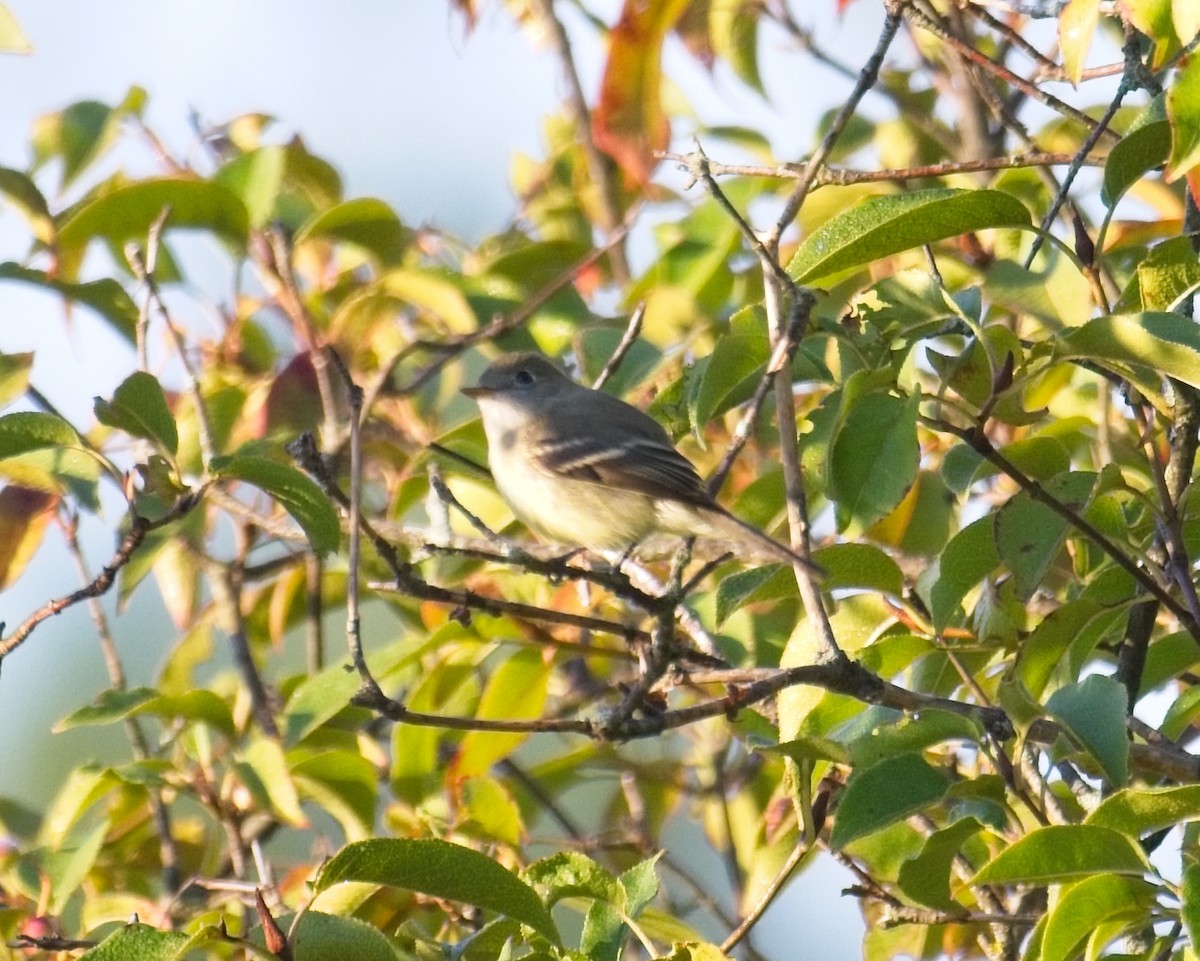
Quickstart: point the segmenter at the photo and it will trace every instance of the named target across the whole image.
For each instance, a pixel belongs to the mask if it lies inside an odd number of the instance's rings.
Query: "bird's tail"
[[[700,536],[728,540],[749,560],[782,563],[803,568],[813,575],[824,576],[824,571],[811,560],[722,509],[705,511],[705,520],[712,530],[698,530],[693,532]]]

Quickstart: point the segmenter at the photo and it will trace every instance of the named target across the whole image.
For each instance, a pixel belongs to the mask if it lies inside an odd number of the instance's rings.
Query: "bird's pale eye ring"
[[[533,385],[535,377],[529,370],[521,369],[514,374],[514,381],[517,386],[524,387],[529,387]]]

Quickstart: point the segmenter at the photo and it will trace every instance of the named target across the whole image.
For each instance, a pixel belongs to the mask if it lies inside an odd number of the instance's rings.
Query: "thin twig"
[[[170,511],[154,522],[134,514],[130,520],[130,527],[113,556],[91,582],[76,591],[48,602],[25,619],[18,627],[5,637],[0,638],[0,660],[20,646],[41,623],[74,605],[107,592],[115,582],[118,572],[128,564],[148,533],[178,519],[191,510],[199,500],[198,495],[188,495],[178,500]]]
[[[618,368],[640,335],[646,308],[646,304],[643,300],[636,305],[620,341],[603,369],[592,385],[594,389],[601,389]]]
[[[800,840],[794,847],[781,867],[753,907],[721,944],[720,949],[722,953],[729,954],[750,932],[782,891],[788,880],[810,849]]]
[[[849,186],[867,183],[907,182],[912,180],[950,177],[963,174],[1035,167],[1066,166],[1078,161],[1082,166],[1101,167],[1107,162],[1103,155],[1089,154],[1081,158],[1079,153],[1029,151],[999,157],[977,158],[899,168],[863,169],[823,166],[812,180],[812,189],[827,186]],[[709,172],[714,176],[738,176],[793,180],[801,180],[805,175],[806,165],[795,163],[767,165],[722,163],[709,159]],[[661,157],[677,162],[686,169],[689,165],[689,155],[664,152]]]
[[[883,28],[872,53],[860,72],[854,88],[835,118],[818,148],[806,163],[803,175],[787,201],[766,241],[767,249],[777,251],[780,238],[799,212],[820,170],[867,92],[875,85],[886,54],[895,38],[902,20],[902,12],[908,5],[908,0],[885,0],[886,16]]]
[[[596,187],[600,203],[601,227],[610,239],[620,231],[621,221],[619,175],[615,164],[597,146],[593,136],[591,114],[575,62],[568,35],[553,8],[553,0],[535,0],[534,6],[546,29],[551,48],[559,61],[568,86],[567,107],[576,128],[576,136],[583,152],[589,178]],[[609,248],[609,257],[615,283],[620,287],[627,285],[631,275],[623,244],[618,242]]]
[[[164,323],[184,371],[185,387],[194,407],[197,420],[197,429],[204,473],[207,475],[211,461],[215,453],[214,437],[209,412],[201,389],[198,371],[187,350],[183,332],[175,323],[166,307],[153,272],[137,244],[132,242],[125,246],[126,259],[137,280],[145,287],[157,313]],[[164,220],[170,211],[167,207],[162,216]]]

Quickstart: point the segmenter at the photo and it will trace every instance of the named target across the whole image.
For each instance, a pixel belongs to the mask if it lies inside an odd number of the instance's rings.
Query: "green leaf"
[[[671,953],[660,960],[662,961],[730,961],[729,957],[715,944],[697,941],[677,941],[673,943]]]
[[[1011,571],[1018,596],[1025,602],[1042,586],[1042,581],[1060,549],[1071,524],[1050,508],[1023,491],[1010,498],[994,516],[994,532],[997,554]],[[1080,513],[1085,507],[1095,486],[1096,475],[1089,472],[1071,472],[1052,479],[1043,486],[1047,493]]]
[[[39,412],[16,412],[0,416],[0,459],[8,458],[31,451],[51,447],[80,447],[82,443],[78,434],[70,424],[57,415]]]
[[[718,625],[722,624],[735,612],[746,604],[797,596],[798,592],[794,573],[791,568],[781,564],[773,564],[737,572],[720,580],[717,587],[716,600],[716,620]]]
[[[284,740],[286,744],[293,744],[301,740],[318,727],[345,709],[363,681],[350,662],[343,661],[329,666],[320,672],[305,679],[292,693],[287,703],[284,716]],[[372,657],[372,668],[377,667]]]
[[[96,397],[94,404],[96,417],[102,423],[135,436],[154,441],[173,456],[178,449],[178,433],[175,420],[167,404],[163,390],[155,377],[143,371],[135,371],[118,386],[110,403]]]
[[[73,712],[57,724],[54,729],[57,733],[79,727],[109,724],[137,715],[150,714],[168,718],[203,722],[231,738],[235,733],[235,726],[229,705],[212,691],[197,689],[178,695],[162,695],[150,688],[141,687],[124,690],[103,691],[93,703]]]
[[[43,859],[42,866],[50,897],[47,907],[48,914],[61,914],[67,902],[85,880],[98,858],[109,830],[108,820],[103,820],[89,830],[79,842],[50,853]]]
[[[1200,942],[1200,896],[1200,865],[1192,863],[1187,865],[1183,871],[1181,889],[1181,918],[1192,946]]]
[[[888,394],[868,393],[852,404],[833,440],[830,453],[829,474],[830,496],[836,500],[838,527],[840,531],[864,529],[885,516],[898,505],[914,483],[920,459],[916,430],[919,397],[915,394],[906,400]]]
[[[131,343],[135,340],[139,312],[137,306],[119,282],[110,277],[86,283],[76,283],[52,277],[43,271],[27,268],[12,262],[0,263],[0,280],[13,280],[30,284],[58,294],[69,301],[83,304],[93,310],[110,323],[115,330]]]
[[[903,894],[919,903],[939,910],[951,912],[961,909],[961,905],[952,898],[950,890],[951,870],[955,859],[965,842],[981,830],[983,825],[973,817],[966,817],[930,835],[916,856],[905,861],[900,867],[897,882]]]
[[[246,211],[248,222],[251,227],[259,228],[275,217],[278,198],[283,184],[287,161],[288,148],[283,146],[267,146],[248,151],[235,157],[214,174],[212,181],[227,189],[241,201]]]
[[[245,245],[248,236],[249,220],[245,206],[232,192],[217,183],[179,177],[143,180],[116,189],[75,209],[59,227],[58,242],[62,250],[82,249],[92,240],[101,238],[116,246],[130,240],[145,241],[150,227],[166,208],[171,208],[165,229],[191,228],[207,230],[238,245]]]
[[[1194,387],[1200,387],[1200,326],[1176,313],[1142,313],[1099,317],[1068,333],[1056,342],[1056,361],[1079,359],[1092,361],[1122,376],[1127,376],[1135,366],[1176,378]]]
[[[300,919],[295,931],[295,961],[333,961],[337,959],[352,959],[356,961],[397,961],[410,956],[401,950],[378,927],[356,918],[308,910]]]
[[[1060,688],[1047,701],[1046,710],[1063,726],[1065,730],[1095,758],[1112,786],[1124,787],[1128,780],[1129,741],[1126,730],[1127,695],[1124,686],[1112,678],[1099,675],[1090,675],[1080,682]]]
[[[930,606],[935,628],[940,631],[953,621],[966,594],[1000,564],[992,532],[993,520],[989,515],[971,523],[952,538],[936,564],[937,578],[930,592]]]
[[[764,93],[758,62],[758,27],[761,9],[759,5],[751,0],[729,0],[709,5],[709,29],[714,52],[720,58],[726,61],[743,82],[760,94]]]
[[[1170,311],[1182,298],[1200,286],[1200,265],[1187,237],[1176,237],[1157,245],[1138,264],[1133,278],[1123,293],[1117,306],[1119,310]]]
[[[535,648],[525,648],[516,652],[491,674],[483,693],[476,716],[482,719],[532,719],[540,716],[546,700],[551,665],[544,659],[541,651]],[[484,773],[496,762],[507,756],[529,737],[527,733],[499,733],[480,731],[467,731],[453,765],[456,777],[469,777]]]
[[[241,753],[235,767],[243,783],[259,804],[270,809],[284,823],[294,827],[307,827],[309,823],[300,805],[299,795],[282,747],[275,739],[257,735]]]
[[[472,332],[478,326],[475,314],[461,288],[451,275],[433,270],[405,267],[391,269],[381,277],[376,288],[368,288],[363,292],[365,296],[378,292],[407,305],[427,311],[440,319],[456,334]]]
[[[9,168],[0,167],[0,194],[4,195],[11,204],[19,210],[29,224],[31,232],[35,239],[46,246],[52,245],[54,238],[54,222],[45,198],[33,180],[23,172]]]
[[[1200,65],[1193,56],[1182,61],[1166,91],[1166,107],[1171,129],[1171,149],[1165,177],[1169,183],[1185,175],[1200,163]]]
[[[1089,649],[1115,625],[1125,623],[1126,613],[1121,607],[1098,603],[1085,597],[1068,602],[1053,610],[1041,620],[1022,644],[1018,656],[1016,675],[1034,698],[1040,699],[1065,655],[1078,643],[1087,643]]]
[[[958,740],[979,743],[982,733],[977,721],[961,715],[935,709],[921,712],[919,716],[905,716],[889,710],[882,714],[882,721],[853,739],[849,745],[854,765],[858,767],[868,767],[897,755],[917,752],[948,740]]]
[[[1177,31],[1174,14],[1177,9],[1181,10],[1191,6],[1188,2],[1178,3],[1173,0],[1122,0],[1121,12],[1135,28],[1153,42],[1154,48],[1151,64],[1152,70],[1160,70],[1172,56],[1180,50],[1182,41]]]
[[[313,883],[313,891],[318,894],[343,881],[355,881],[399,887],[437,897],[471,904],[506,915],[527,925],[557,946],[562,943],[553,919],[533,889],[493,860],[471,849],[437,839],[404,839],[378,838],[349,844],[321,866]]]
[[[819,549],[814,554],[814,560],[827,573],[822,586],[827,590],[844,589],[872,590],[898,598],[903,592],[903,575],[896,561],[881,549],[871,544],[859,543],[840,543]]]
[[[597,900],[589,907],[580,938],[580,949],[592,961],[618,961],[627,936],[628,922],[636,917],[657,892],[659,883],[655,869],[659,854],[634,866],[620,875],[619,881],[625,893],[624,905],[619,906],[609,901]]]
[[[371,761],[355,750],[314,750],[289,753],[291,775],[300,794],[316,803],[323,810],[338,821],[348,840],[360,840],[371,836],[376,825],[378,794],[378,773]]]
[[[399,218],[391,207],[383,201],[373,198],[355,198],[322,212],[308,222],[295,237],[297,246],[307,241],[319,239],[353,244],[369,252],[381,265],[391,267],[400,263],[407,245],[407,234]]]
[[[765,317],[758,308],[748,308],[737,313],[731,321],[731,331],[719,337],[699,377],[689,381],[691,397],[691,417],[693,425],[704,425],[712,418],[749,399],[762,375],[770,353]]]
[[[237,455],[213,459],[212,469],[220,478],[241,480],[261,489],[277,501],[299,523],[315,552],[323,553],[336,549],[340,541],[341,532],[337,513],[318,486],[297,470],[265,458],[252,455]]]
[[[1042,942],[1041,961],[1068,961],[1077,957],[1083,944],[1098,928],[1120,922],[1142,926],[1150,924],[1150,911],[1155,902],[1157,888],[1142,878],[1103,874],[1086,878],[1066,888],[1058,899],[1054,901],[1047,919]]]
[[[809,283],[850,268],[861,266],[906,250],[975,231],[999,227],[1025,227],[1030,225],[1030,213],[1015,197],[993,190],[936,188],[867,198],[845,212],[832,218],[804,239],[788,267],[789,274],[800,283]]]
[[[1105,798],[1085,819],[1085,823],[1111,828],[1129,836],[1138,836],[1190,821],[1200,820],[1200,785],[1185,785],[1174,787],[1140,787],[1123,789]]]
[[[153,689],[141,687],[127,690],[109,690],[101,693],[95,702],[73,712],[55,726],[55,732],[65,731],[74,727],[106,724],[121,720],[132,715],[138,707],[154,699],[157,695]]]
[[[189,936],[183,932],[159,930],[146,924],[134,923],[119,929],[81,956],[80,961],[178,961],[181,949],[189,942]]]
[[[832,847],[840,849],[856,839],[902,820],[942,798],[949,787],[946,777],[917,754],[908,753],[887,758],[872,766],[855,770],[848,782],[837,812],[831,838]]]
[[[527,883],[546,889],[545,900],[550,908],[564,898],[581,897],[604,901],[624,909],[626,898],[625,889],[611,872],[583,853],[571,851],[562,851],[533,863],[521,875]]]
[[[0,353],[0,406],[5,406],[24,394],[28,386],[34,355],[31,351],[22,353]]]
[[[1156,98],[1145,110],[1128,132],[1111,150],[1105,160],[1102,201],[1111,209],[1131,187],[1149,171],[1164,164],[1170,155],[1171,131],[1165,116],[1164,104],[1161,98]]]
[[[60,111],[42,116],[35,121],[32,134],[35,168],[39,168],[52,158],[61,158],[63,163],[63,176],[62,185],[64,189],[114,142],[120,121],[125,111],[120,107],[115,109],[97,101],[87,100],[74,103]]]
[[[1078,825],[1054,825],[1034,830],[1001,852],[979,871],[971,881],[970,885],[1023,883],[1040,885],[1070,881],[1096,874],[1141,875],[1149,869],[1145,854],[1133,839],[1110,828],[1082,824]]]

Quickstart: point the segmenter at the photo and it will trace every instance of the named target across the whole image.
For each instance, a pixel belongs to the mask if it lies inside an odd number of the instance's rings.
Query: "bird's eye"
[[[518,387],[529,387],[533,385],[535,379],[533,374],[529,371],[525,369],[519,369],[514,375],[514,381]]]

